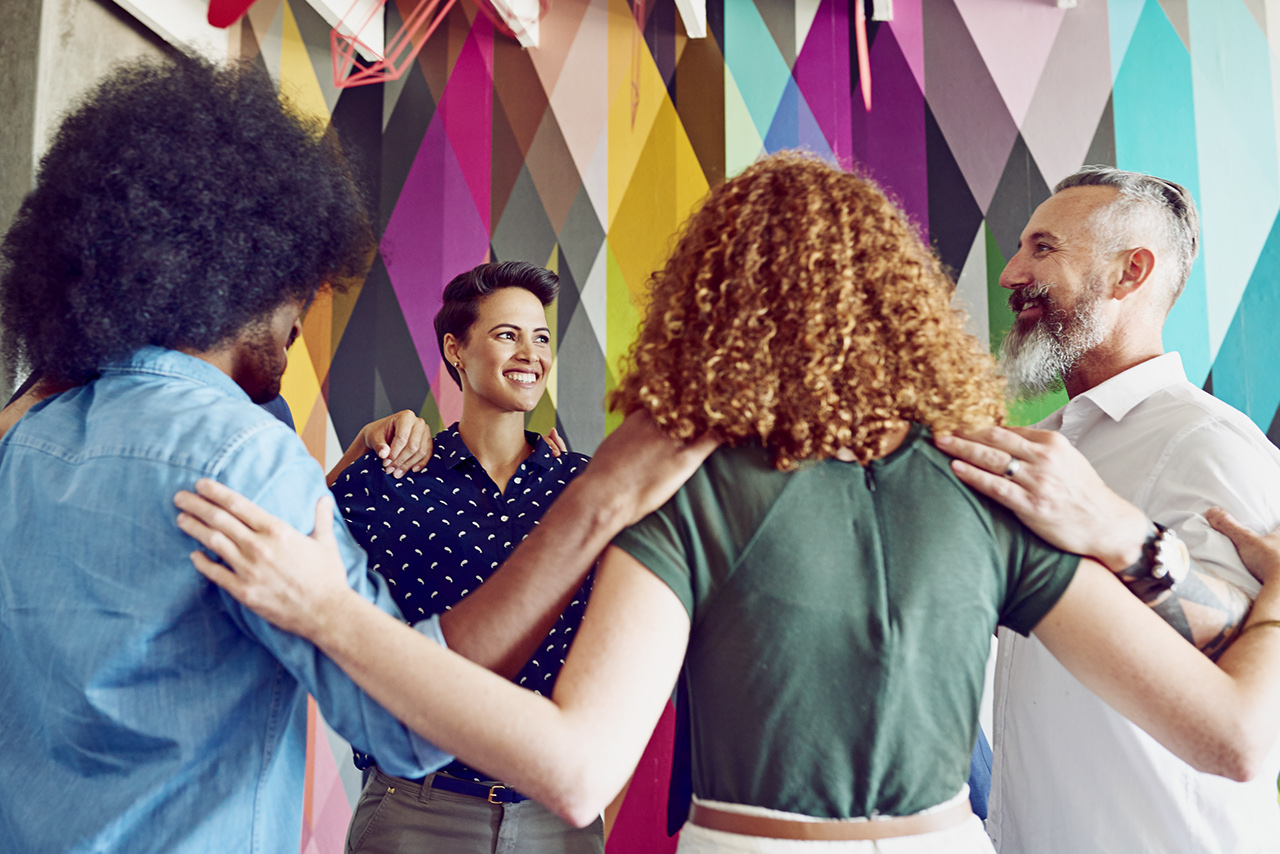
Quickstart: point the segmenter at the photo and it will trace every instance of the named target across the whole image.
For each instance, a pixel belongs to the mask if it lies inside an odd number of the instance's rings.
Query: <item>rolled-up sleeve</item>
[[[451,762],[453,757],[417,735],[360,688],[345,672],[308,640],[271,625],[224,593],[225,604],[245,631],[258,640],[315,699],[327,723],[356,749],[378,756],[379,765],[390,774],[411,779],[422,777]],[[273,468],[259,468],[256,478],[241,469],[252,468],[250,455],[228,468],[222,482],[253,499],[258,505],[307,534],[314,528],[316,501],[329,494],[320,469],[298,442],[297,459],[271,460]],[[368,570],[365,553],[347,531],[344,522],[334,510],[334,532],[351,587],[386,613],[402,619],[382,576]],[[444,646],[438,620],[425,620],[413,626],[418,632]],[[263,470],[275,471],[263,487]]]

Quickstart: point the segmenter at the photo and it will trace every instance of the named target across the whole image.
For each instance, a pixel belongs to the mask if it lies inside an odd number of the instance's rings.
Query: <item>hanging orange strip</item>
[[[855,30],[860,84],[865,108],[869,112],[872,108],[871,76],[866,28],[866,20],[864,4],[864,0],[854,0],[855,10]]]

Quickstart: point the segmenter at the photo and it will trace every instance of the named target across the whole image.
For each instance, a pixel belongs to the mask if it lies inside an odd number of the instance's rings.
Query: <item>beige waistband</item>
[[[744,835],[778,839],[813,840],[872,840],[915,835],[951,829],[960,826],[973,814],[969,803],[966,799],[950,807],[938,811],[899,817],[881,818],[865,821],[800,821],[726,811],[695,802],[692,806],[689,819],[692,824],[713,830]]]

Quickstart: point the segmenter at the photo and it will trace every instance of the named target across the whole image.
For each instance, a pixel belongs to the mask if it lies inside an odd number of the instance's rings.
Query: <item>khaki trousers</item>
[[[422,785],[395,777],[374,768],[353,813],[346,844],[347,854],[420,854],[427,851],[448,854],[604,854],[602,820],[577,830],[532,799],[516,804],[492,804],[482,798],[430,788],[431,776]]]

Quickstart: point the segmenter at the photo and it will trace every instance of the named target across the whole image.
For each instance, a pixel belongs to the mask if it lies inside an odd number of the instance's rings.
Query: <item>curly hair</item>
[[[848,450],[862,464],[882,454],[882,441],[905,421],[920,423],[939,433],[1004,420],[1003,387],[990,354],[963,328],[964,316],[950,307],[951,284],[901,212],[870,180],[845,172],[803,153],[785,152],[762,159],[712,192],[682,229],[672,256],[651,278],[647,314],[610,403],[615,410],[647,409],[674,438],[688,439],[708,432],[731,445],[758,438],[771,451],[774,467],[786,470]]]
[[[117,69],[88,94],[64,120],[41,164],[35,188],[25,199],[0,248],[0,330],[10,380],[21,363],[53,381],[80,382],[92,375],[103,361],[122,357],[147,344],[203,351],[218,347],[286,301],[307,302],[324,285],[340,289],[365,275],[373,244],[364,203],[334,136],[321,124],[303,119],[283,103],[267,73],[248,64],[219,66],[189,54],[158,62],[140,62]]]

